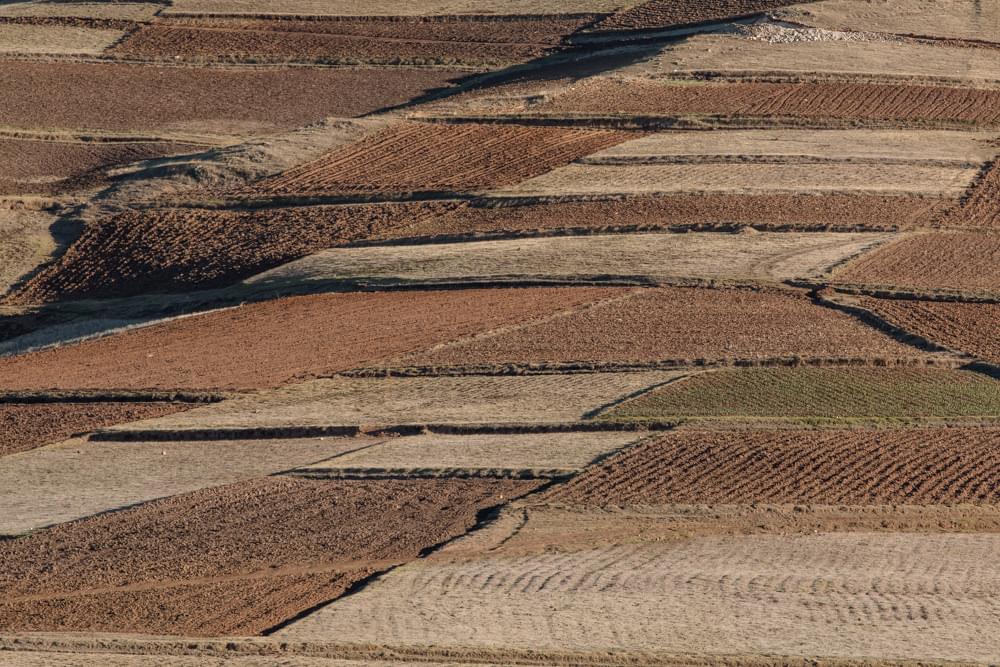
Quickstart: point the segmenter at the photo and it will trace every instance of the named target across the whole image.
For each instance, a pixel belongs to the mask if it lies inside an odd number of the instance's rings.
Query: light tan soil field
[[[244,656],[226,657],[158,655],[153,658],[149,655],[133,655],[104,653],[34,652],[13,652],[6,658],[9,667],[147,667],[152,659],[160,667],[275,667],[275,657]],[[396,661],[387,662],[366,660],[362,663],[351,660],[330,659],[319,657],[285,656],[277,659],[282,667],[357,667],[362,664],[366,667],[399,667],[400,663]],[[421,662],[427,667],[493,667],[485,663]]]
[[[638,291],[631,298],[610,301],[537,324],[529,324],[515,330],[445,346],[398,360],[395,365],[422,365],[529,363],[585,361],[634,361],[754,358],[794,355],[851,357],[892,356],[917,357],[922,353],[871,329],[849,315],[815,305],[804,294],[767,290],[664,288]]]
[[[687,277],[778,280],[821,276],[850,258],[872,250],[892,237],[880,234],[768,233],[748,234],[692,233],[687,234],[645,234],[542,238],[445,244],[333,249],[284,265],[245,281],[251,285],[262,283],[297,284],[315,282],[374,279],[396,283],[436,280],[503,279],[522,277],[565,278],[593,276],[630,276],[663,279]]]
[[[402,424],[451,423],[553,423],[582,421],[592,414],[629,396],[678,378],[683,374],[674,370],[630,373],[596,373],[507,376],[333,378],[292,385],[281,389],[233,399],[194,410],[186,419],[150,420],[121,430],[146,430],[172,431],[278,427],[346,425],[388,426]]]
[[[595,26],[595,30],[614,30],[649,29],[713,21],[765,12],[786,5],[791,4],[790,0],[688,0],[684,2],[677,2],[673,0],[650,0],[610,16]]]
[[[52,229],[57,217],[48,212],[0,207],[0,235],[4,240],[0,247],[0,295],[4,294],[20,279],[46,261],[57,248]]]
[[[124,35],[124,30],[109,30],[70,26],[7,24],[0,24],[0,53],[96,55],[108,48]]]
[[[605,419],[626,421],[631,420],[669,421],[684,416],[728,419],[814,421],[907,421],[927,419],[997,419],[1000,415],[1000,382],[979,373],[933,368],[852,368],[780,367],[724,370],[692,376],[618,405],[601,415]]]
[[[997,27],[1000,23],[1000,6],[989,2],[969,2],[965,0],[936,0],[929,2],[922,0],[896,0],[892,2],[861,3],[854,0],[825,0],[779,10],[775,14],[785,20],[829,30],[858,30],[955,39],[1000,42]]]
[[[271,4],[262,12],[261,5],[254,0],[176,0],[164,11],[164,15],[188,13],[199,14],[284,14],[352,16],[424,16],[466,14],[481,15],[517,15],[610,12],[637,4],[639,0],[492,0],[472,2],[468,0],[418,0],[403,4],[390,0],[281,0]]]
[[[133,442],[121,443],[75,440],[40,448],[17,456],[0,459],[0,504],[8,510],[0,518],[0,534],[13,535],[135,505],[144,502],[286,471],[297,466],[312,464],[354,449],[369,446],[376,441],[363,438],[313,438],[305,439],[198,442]]]
[[[641,437],[633,433],[604,432],[600,433],[570,433],[454,436],[437,434],[395,438],[318,463],[296,469],[292,474],[313,475],[390,476],[405,476],[548,477],[569,475],[582,469],[595,460],[620,449]]]
[[[61,2],[15,2],[0,6],[0,16],[23,17],[54,17],[134,20],[139,21],[150,19],[164,5],[156,3],[98,2]]]
[[[840,282],[934,290],[940,288],[966,291],[1000,291],[1000,274],[995,270],[1000,262],[1000,235],[993,233],[969,232],[942,232],[908,236],[881,248],[869,256],[857,259],[835,275],[835,280]]]
[[[1000,430],[993,428],[926,428],[916,429],[822,431],[808,430],[680,430],[650,439],[601,462],[570,481],[547,492],[544,501],[576,506],[643,506],[673,504],[708,504],[759,503],[836,505],[892,505],[999,504],[997,471],[1000,455]]]
[[[519,648],[541,651],[561,649],[640,652],[658,650],[680,653],[781,654],[860,658],[878,654],[895,658],[989,660],[1000,651],[998,611],[991,599],[998,576],[991,555],[1000,545],[998,535],[923,535],[866,533],[798,536],[746,536],[694,539],[684,543],[642,544],[504,559],[486,556],[452,562],[421,561],[395,570],[361,592],[347,597],[285,628],[277,634],[288,641],[334,639],[350,632],[358,641],[417,646],[463,646],[491,650]]]

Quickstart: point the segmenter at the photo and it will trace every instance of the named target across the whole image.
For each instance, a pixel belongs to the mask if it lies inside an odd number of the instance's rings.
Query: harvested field
[[[696,375],[645,394],[614,407],[600,416],[604,419],[628,421],[633,420],[668,421],[683,416],[735,419],[848,420],[908,421],[929,418],[995,418],[1000,416],[1000,382],[979,373],[933,368],[854,368],[779,367],[726,370]]]
[[[641,443],[615,455],[547,493],[542,500],[576,506],[639,506],[673,504],[749,504],[758,503],[840,505],[934,505],[960,503],[1000,505],[1000,479],[996,478],[1000,456],[1000,430],[993,428],[927,428],[896,430],[805,431],[785,430],[713,431],[679,430]]]
[[[24,304],[79,298],[119,296],[220,286],[330,247],[380,234],[389,234],[393,228],[449,211],[449,204],[421,203],[382,204],[228,211],[191,209],[126,210],[111,216],[104,216],[87,226],[80,237],[59,260],[25,285],[11,300]]]
[[[908,236],[884,246],[874,253],[858,259],[836,274],[834,279],[838,282],[935,290],[941,288],[965,291],[1000,291],[1000,274],[995,270],[1000,262],[1000,235],[980,232],[939,232]]]
[[[786,5],[795,4],[795,0],[650,0],[608,17],[595,26],[594,30],[621,30],[652,29],[714,21],[766,12]]]
[[[1000,338],[996,335],[1000,328],[1000,305],[987,303],[969,303],[863,298],[858,299],[858,304],[910,333],[924,337],[946,347],[964,352],[990,362],[1000,363]]]
[[[94,55],[99,54],[112,45],[125,34],[123,30],[94,29],[85,27],[49,25],[12,24],[0,23],[0,53]]]
[[[885,243],[891,236],[880,234],[769,233],[749,234],[697,233],[681,234],[648,233],[644,234],[561,237],[423,245],[330,249],[255,276],[248,283],[300,284],[373,279],[398,283],[440,280],[507,279],[522,277],[569,279],[591,276],[629,276],[662,279],[693,277],[720,279],[752,279],[779,280],[821,276],[848,259]]]
[[[605,195],[621,194],[636,195],[690,193],[762,194],[767,193],[803,194],[824,192],[874,194],[937,195],[956,197],[964,193],[979,171],[974,167],[925,166],[918,164],[862,164],[842,163],[820,164],[780,164],[676,164],[616,165],[572,164],[496,192],[500,195],[532,196]]]
[[[20,209],[0,208],[0,237],[3,241],[0,245],[0,294],[4,294],[21,278],[34,270],[51,256],[56,249],[56,241],[54,237],[54,228],[57,218],[49,212]]]
[[[167,155],[199,151],[199,146],[173,142],[82,142],[17,139],[0,139],[0,195],[30,193],[55,194],[83,187],[91,187],[104,181],[102,171],[108,168]]]
[[[135,508],[62,525],[19,539],[0,543],[0,561],[6,565],[0,578],[0,628],[9,631],[105,631],[208,636],[257,634],[317,604],[338,596],[354,583],[393,564],[414,558],[424,549],[462,533],[475,523],[477,511],[531,491],[538,482],[501,480],[414,480],[314,481],[287,478],[252,481],[152,502]]]
[[[536,126],[462,124],[458,125],[402,122],[356,143],[258,184],[257,189],[263,193],[362,192],[393,191],[398,192],[440,190],[464,191],[515,184],[635,136],[627,132]]]
[[[570,475],[584,468],[596,459],[622,448],[640,437],[633,433],[610,432],[606,433],[573,433],[455,436],[435,434],[390,439],[378,444],[295,470],[292,474],[313,475],[403,476],[462,477],[546,477]]]
[[[147,667],[153,659],[158,667],[274,667],[276,658],[246,655],[219,657],[168,655],[158,655],[154,658],[147,654],[123,654],[81,652],[63,652],[61,648],[59,652],[53,652],[28,650],[11,652],[5,657],[8,667]],[[296,656],[285,654],[279,660],[280,667],[358,667],[359,663],[355,661],[318,657]],[[427,667],[501,667],[481,662],[473,663],[449,662],[420,662]],[[363,667],[398,667],[398,661],[380,661],[364,660]]]
[[[102,2],[66,2],[61,0],[57,2],[14,2],[0,6],[0,16],[21,17],[56,17],[106,19],[119,19],[139,21],[150,19],[164,5],[157,3]]]
[[[638,0],[417,0],[402,5],[394,0],[279,0],[266,7],[266,14],[290,14],[316,16],[422,16],[449,15],[532,15],[612,12],[636,4]],[[255,0],[174,0],[164,12],[164,17],[176,14],[261,14],[261,5]]]
[[[597,79],[580,84],[536,107],[534,111],[552,114],[574,113],[651,114],[734,114],[752,116],[780,116],[825,119],[851,119],[877,121],[934,122],[993,125],[1000,123],[1000,90],[931,86],[852,83],[718,83],[674,85],[664,82]]]
[[[134,442],[120,443],[74,440],[34,450],[16,457],[0,460],[0,503],[7,511],[0,518],[0,535],[12,535],[127,507],[148,501],[265,476],[318,462],[346,452],[372,445],[377,441],[362,438],[314,438],[306,439],[226,441],[222,442]]]
[[[539,652],[560,650],[633,652],[637,660],[655,650],[684,654],[803,655],[865,659],[875,655],[904,659],[990,660],[1000,652],[1000,615],[992,599],[998,575],[992,555],[1000,545],[999,535],[927,535],[851,533],[816,535],[761,535],[697,538],[685,542],[639,543],[567,553],[541,553],[526,557],[504,558],[486,554],[447,561],[429,559],[396,569],[362,591],[326,607],[276,633],[285,641],[332,640],[349,635],[357,641],[396,645],[475,648],[485,652],[514,648]],[[455,609],[463,610],[462,623],[455,623]]]
[[[696,35],[676,44],[665,47],[657,57],[619,70],[621,75],[657,76],[711,72],[724,72],[752,76],[767,74],[820,74],[844,80],[860,77],[871,77],[881,80],[892,78],[979,83],[992,83],[1000,81],[1000,62],[994,49],[981,49],[910,42],[880,41],[759,41],[737,36],[711,35]]]
[[[486,200],[482,203],[413,222],[374,236],[383,239],[496,234],[562,230],[619,231],[693,227],[709,229],[751,226],[756,229],[853,230],[893,230],[926,225],[954,204],[955,200],[946,198],[856,194],[750,195],[707,195],[682,194],[674,195],[616,198],[600,201],[579,201],[528,203]]]
[[[273,387],[297,378],[335,373],[493,329],[513,325],[621,294],[623,290],[588,288],[523,289],[333,294],[275,300],[194,316],[83,343],[0,360],[0,390],[46,389],[243,388]]]
[[[943,226],[979,227],[986,228],[1000,228],[1000,160],[996,160],[971,189],[959,206],[952,209],[950,213],[942,218]]]
[[[333,378],[312,381],[202,407],[188,414],[187,418],[152,420],[136,426],[145,431],[182,432],[188,430],[212,430],[345,425],[388,426],[402,424],[455,423],[553,423],[582,421],[603,408],[636,393],[683,376],[675,370],[631,373],[601,373],[500,376]]]
[[[0,71],[0,116],[7,126],[22,128],[81,128],[111,131],[141,130],[227,135],[268,132],[303,125],[330,116],[352,117],[404,102],[431,89],[443,87],[462,73],[443,69],[242,69],[163,67],[114,64],[6,62]]]
[[[896,0],[891,3],[860,3],[855,0],[824,0],[781,10],[776,14],[782,19],[809,26],[832,30],[859,30],[962,40],[1000,41],[997,26],[1000,26],[1000,6],[989,2],[969,2],[965,0],[936,0],[931,3],[920,0]]]
[[[671,359],[724,359],[803,355],[848,357],[913,356],[921,354],[916,349],[897,342],[844,313],[815,305],[802,293],[771,290],[660,288],[635,291],[630,298],[604,302],[558,317],[492,335],[445,345],[428,352],[407,356],[393,364],[430,365],[564,362],[574,361],[637,362]]]
[[[121,423],[156,417],[188,409],[190,405],[164,403],[121,402],[96,403],[0,403],[0,457],[30,450],[67,439],[74,435]],[[15,475],[19,481],[0,487],[5,490],[24,489],[23,480],[19,472]],[[1,462],[0,466],[13,468],[19,470],[24,457],[18,457],[11,462]],[[17,520],[17,515],[4,512],[0,522]],[[0,524],[0,534],[5,529]],[[29,487],[33,493],[38,489]]]

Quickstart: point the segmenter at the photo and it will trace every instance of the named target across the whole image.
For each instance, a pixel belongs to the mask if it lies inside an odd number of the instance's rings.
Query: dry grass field
[[[97,55],[114,44],[125,35],[124,30],[112,30],[70,26],[18,24],[0,24],[0,54],[18,53],[25,54],[54,54]]]
[[[21,279],[44,263],[55,252],[56,244],[52,228],[56,221],[56,217],[50,213],[42,211],[0,207],[0,235],[4,240],[0,247],[0,294],[5,293]]]
[[[158,3],[124,2],[41,2],[25,1],[23,2],[11,2],[0,6],[0,16],[13,17],[63,18],[105,19],[139,21],[150,19],[164,6]]]
[[[175,0],[163,14],[281,14],[355,16],[395,16],[474,15],[514,15],[596,13],[611,12],[637,4],[640,0],[543,0],[530,2],[526,0],[490,0],[474,2],[467,0],[416,0],[404,5],[388,0],[280,0],[270,5],[262,12],[260,5],[252,0]]]

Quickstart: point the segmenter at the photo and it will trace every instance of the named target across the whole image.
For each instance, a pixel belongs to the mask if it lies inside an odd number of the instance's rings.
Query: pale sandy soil
[[[49,17],[69,17],[111,19],[144,20],[151,18],[162,6],[161,4],[145,3],[111,2],[16,2],[0,6],[0,16]]]
[[[862,30],[969,40],[1000,41],[1000,4],[988,1],[978,2],[967,0],[900,0],[869,2],[854,0],[826,0],[780,9],[776,13],[780,18],[819,28],[837,30]]]
[[[541,196],[701,192],[710,193],[810,193],[833,192],[929,194],[961,195],[979,171],[973,168],[926,166],[907,164],[865,164],[833,163],[829,164],[680,164],[604,165],[572,164],[497,192],[498,195]]]
[[[567,474],[582,469],[596,459],[636,441],[641,435],[625,432],[599,432],[595,433],[572,433],[457,436],[453,435],[431,434],[390,439],[322,462],[296,469],[293,473],[311,474],[399,474],[444,475],[454,473],[462,474],[547,476]]]
[[[114,43],[124,34],[123,30],[96,29],[73,26],[0,24],[0,53],[41,54],[70,54],[93,55],[99,54]]]
[[[43,527],[129,506],[137,503],[262,476],[317,462],[374,442],[364,438],[313,438],[308,439],[189,442],[126,442],[120,443],[73,440],[0,459],[0,534],[18,534]]]
[[[21,210],[0,207],[0,283],[0,296],[23,276],[48,259],[57,246],[49,230],[57,218],[51,214],[43,211]]]
[[[363,16],[367,15],[406,16],[463,14],[485,15],[560,14],[595,12],[599,13],[610,12],[637,4],[641,0],[488,0],[477,2],[469,0],[420,0],[403,3],[393,0],[279,0],[264,7],[256,0],[175,0],[163,14],[180,13],[261,14],[338,15]]]
[[[788,233],[729,234],[724,233],[648,234],[542,238],[425,245],[330,249],[277,268],[246,281],[248,286],[317,283],[347,279],[378,279],[393,282],[546,276],[564,278],[607,275],[642,276],[657,278],[700,277],[726,279],[787,279],[819,276],[852,257],[883,244],[892,237],[884,234]]]
[[[559,375],[357,378],[338,377],[317,380],[197,408],[185,413],[186,419],[155,419],[124,426],[120,430],[147,429],[168,431],[198,429],[344,425],[380,425],[442,423],[534,423],[579,421],[603,406],[609,405],[637,392],[668,382],[685,374],[675,370],[631,373],[590,373]]]
[[[396,661],[366,660],[360,661],[298,656],[272,657],[251,656],[221,657],[127,655],[103,653],[62,653],[21,651],[5,654],[4,663],[7,667],[148,667],[154,664],[158,667],[400,667],[409,663]],[[420,661],[426,667],[473,667],[473,664],[448,662],[444,663]],[[477,662],[478,667],[492,667],[488,664]]]

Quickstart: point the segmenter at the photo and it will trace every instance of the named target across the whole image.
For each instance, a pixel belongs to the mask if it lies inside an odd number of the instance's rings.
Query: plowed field
[[[601,417],[609,419],[668,421],[677,416],[692,416],[760,419],[773,418],[800,419],[865,419],[904,420],[939,417],[946,418],[1000,417],[1000,382],[976,373],[932,368],[850,368],[780,367],[727,370],[696,375],[653,391],[613,408]]]
[[[972,291],[1000,289],[1000,274],[995,270],[1000,263],[1000,235],[992,233],[979,233],[942,232],[915,235],[901,239],[857,260],[835,276],[835,280],[849,283],[930,289],[941,288]]]
[[[548,493],[546,500],[573,505],[629,505],[745,503],[848,505],[929,505],[949,503],[1000,503],[1000,430],[992,428],[940,428],[934,429],[823,431],[677,431],[653,440],[645,441],[608,459]]]
[[[1000,160],[997,160],[978,181],[968,194],[960,206],[952,210],[950,214],[943,219],[943,224],[947,226],[966,227],[1000,228]]]
[[[527,363],[585,361],[649,361],[669,359],[717,359],[798,355],[865,356],[912,356],[920,353],[916,349],[900,344],[845,314],[813,304],[805,295],[775,291],[723,290],[664,288],[639,291],[631,298],[611,301],[543,322],[409,356],[404,362],[419,365]]]
[[[636,4],[639,0],[418,0],[402,4],[394,0],[277,0],[263,10],[267,14],[318,16],[390,16],[513,15],[568,14],[586,12],[610,12]],[[162,14],[166,16],[174,14],[262,14],[262,7],[257,0],[175,0]]]
[[[943,121],[992,125],[1000,123],[1000,90],[932,86],[847,83],[722,83],[683,85],[637,81],[596,80],[578,85],[536,108],[539,112],[562,113],[665,114],[734,114],[758,116],[790,116],[808,118],[917,121]]]
[[[124,64],[6,62],[0,70],[0,117],[7,126],[22,128],[80,128],[117,131],[130,130],[183,131],[228,135],[296,127],[330,116],[357,116],[406,101],[430,89],[442,87],[462,74],[450,70],[364,69],[236,69],[140,66]]]
[[[997,334],[1000,329],[1000,305],[985,303],[964,303],[862,298],[861,305],[909,332],[922,336],[944,346],[970,354],[984,360],[1000,363],[1000,338]]]
[[[447,205],[408,203],[232,211],[187,209],[131,210],[100,218],[86,227],[82,235],[59,260],[30,281],[11,299],[24,304],[87,297],[124,296],[152,291],[179,291],[223,285],[323,249],[378,234],[390,234],[394,228],[449,210]]]
[[[765,12],[786,5],[797,4],[797,0],[688,0],[680,2],[676,0],[651,0],[608,17],[595,26],[594,30],[622,30],[649,29],[713,21]]]
[[[0,403],[0,456],[14,454],[64,440],[78,433],[83,433],[111,425],[156,417],[188,409],[189,405],[165,403],[114,402],[110,403]]]
[[[197,635],[242,635],[258,633],[313,606],[341,595],[351,584],[390,565],[415,558],[421,550],[464,532],[474,524],[477,511],[532,490],[538,483],[495,480],[389,480],[357,482],[269,479],[192,493],[60,526],[20,539],[0,543],[0,562],[5,563],[0,578],[0,629],[15,630],[105,631]]]
[[[329,294],[320,296],[279,299],[177,320],[73,345],[0,360],[0,389],[103,388],[258,388],[279,385],[298,377],[342,371],[499,327],[513,325],[622,293],[616,289],[552,288],[544,289],[472,290],[459,291]]]
[[[312,162],[260,183],[258,187],[264,193],[281,193],[446,190],[469,190],[513,184],[566,164],[577,158],[634,137],[633,133],[612,131],[535,126],[462,124],[426,124],[403,122]]]

